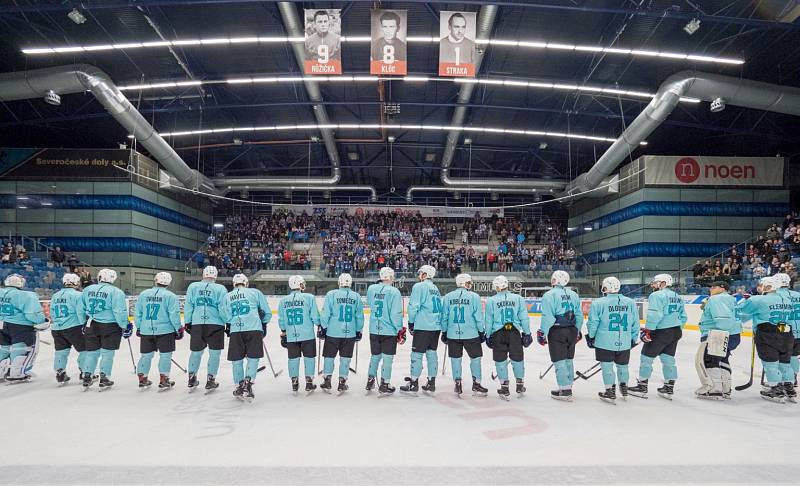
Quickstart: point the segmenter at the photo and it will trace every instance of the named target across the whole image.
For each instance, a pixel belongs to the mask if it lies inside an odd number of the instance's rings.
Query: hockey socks
[[[137,374],[148,375],[151,367],[151,363],[154,353],[150,352],[151,353],[145,353],[141,354],[141,356],[137,366]]]
[[[95,371],[96,371],[101,351],[102,350],[96,350],[92,351],[85,351],[84,367],[82,371],[87,372],[91,375],[94,375]]]
[[[165,375],[169,375],[171,368],[171,364],[172,352],[160,352],[159,355],[159,360],[158,367],[159,373]]]
[[[370,359],[368,370],[368,376],[377,376],[378,368],[381,361],[381,357],[387,355],[377,354],[373,354]],[[384,365],[385,367],[385,360]]]
[[[429,377],[436,377],[438,370],[438,358],[437,351],[429,350],[425,352],[427,360],[428,374]]]
[[[411,359],[410,372],[412,379],[418,379],[421,374],[422,370],[422,353],[412,352],[411,355]]]
[[[201,359],[204,351],[192,351],[190,355],[189,362],[188,360],[187,370],[189,374],[197,374],[201,363]]]
[[[762,364],[765,374],[765,379],[767,383],[773,385],[782,381],[781,378],[782,376],[779,363],[777,362],[767,362],[762,360]]]
[[[233,379],[234,383],[241,384],[244,380],[244,360],[238,360],[232,362]],[[290,361],[290,375],[291,373],[291,360]]]
[[[600,364],[602,372],[602,376],[604,385],[608,388],[615,384],[614,367],[613,362],[601,362]]]
[[[785,383],[794,383],[794,372],[791,363],[780,363],[779,366],[782,378],[781,381]]]
[[[54,369],[56,371],[65,369],[67,365],[69,353],[70,353],[70,348],[66,349],[60,350],[55,351],[54,362]]]
[[[470,359],[470,371],[474,381],[480,382],[482,378],[481,362],[481,358],[477,357]],[[459,373],[460,371],[460,365],[459,367]]]
[[[391,379],[394,355],[382,354],[383,364],[382,368],[381,379],[389,383]],[[371,371],[369,376],[375,376]],[[375,370],[377,374],[377,365]]]
[[[790,365],[794,373],[795,374],[796,374],[800,373],[800,358],[797,356],[792,356],[790,361]]]
[[[557,384],[561,387],[569,387],[573,384],[574,373],[572,364],[572,360],[566,359],[555,362],[554,365],[556,376]]]
[[[115,350],[101,349],[100,352],[100,372],[106,376],[106,377],[110,377],[112,371],[115,353]]]
[[[220,358],[222,350],[215,350],[209,349],[209,354],[207,366],[207,370],[208,375],[215,376],[218,374],[220,363]]]
[[[300,358],[290,358],[288,361],[288,373],[290,378],[295,378],[299,377]],[[235,381],[237,383],[241,380]]]
[[[639,380],[642,381],[649,380],[652,374],[653,368],[653,364],[654,358],[642,354],[641,359],[639,371]]]
[[[324,357],[323,360],[323,374],[326,376],[332,375],[332,374],[334,370],[334,364],[335,358],[331,357]]]
[[[460,380],[462,377],[462,357],[454,358],[450,357],[452,372],[452,376],[454,380]]]
[[[259,365],[259,358],[249,358],[248,356],[247,361],[246,374],[246,378],[250,380],[251,382],[255,381],[256,376]]]
[[[619,383],[628,383],[629,379],[629,368],[627,364],[623,365],[616,364],[617,376]]]
[[[496,361],[495,364],[498,379],[502,382],[508,382],[508,370],[507,361],[505,360],[503,361]]]
[[[515,378],[520,380],[524,379],[524,361],[511,361],[512,370]]]
[[[315,357],[304,357],[303,360],[304,368],[306,377],[311,377],[316,376],[317,372],[315,368]]]
[[[350,363],[352,358],[340,357],[339,370],[339,377],[346,379],[349,375],[349,371]]]
[[[659,356],[662,366],[662,370],[665,381],[675,380],[678,378],[678,374],[676,362],[675,357],[667,354],[662,354]]]
[[[0,361],[3,361],[10,358],[10,346],[8,345],[0,345]]]

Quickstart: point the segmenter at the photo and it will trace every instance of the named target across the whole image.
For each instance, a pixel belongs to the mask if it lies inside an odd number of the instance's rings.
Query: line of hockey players
[[[51,321],[46,319],[35,293],[22,290],[26,281],[16,273],[6,278],[0,293],[0,377],[12,383],[28,380],[38,348],[37,331],[51,329],[55,350],[54,367],[59,385],[71,380],[65,371],[71,347],[77,351],[82,386],[87,390],[99,378],[100,391],[112,387],[111,375],[115,352],[135,331],[140,340],[140,358],[135,367],[140,388],[147,389],[153,384],[148,377],[154,353],[158,351],[159,390],[173,388],[170,373],[177,341],[189,332],[191,353],[188,365],[188,386],[191,392],[199,386],[198,373],[203,354],[208,348],[206,392],[219,388],[216,380],[225,335],[229,337],[227,359],[232,363],[235,398],[253,400],[253,384],[266,351],[263,341],[273,314],[263,293],[249,286],[246,275],[235,274],[231,292],[216,282],[217,268],[205,267],[202,280],[188,285],[182,325],[177,295],[170,291],[171,275],[165,271],[155,274],[153,288],[143,291],[137,300],[131,325],[124,293],[113,285],[118,275],[110,268],[98,272],[98,283],[79,291],[80,281],[74,273],[63,276],[64,287],[51,298]],[[509,282],[502,274],[493,280],[494,295],[488,299],[484,310],[468,273],[456,276],[457,289],[442,297],[433,281],[436,271],[432,266],[422,265],[408,301],[408,331],[412,336],[411,367],[401,393],[436,392],[439,340],[447,346],[457,395],[462,393],[462,355],[467,351],[473,394],[486,397],[488,390],[482,384],[483,342],[491,349],[501,398],[510,399],[509,362],[514,376],[516,394],[525,394],[524,350],[533,343],[526,303],[520,295],[508,292]],[[737,304],[722,281],[713,283],[700,320],[701,337],[695,363],[702,386],[694,393],[701,399],[729,399],[731,395],[730,353],[740,344],[741,322],[753,319],[754,345],[766,375],[761,397],[774,402],[795,401],[800,349],[800,293],[788,289],[789,275],[779,274],[761,280],[758,294]],[[617,384],[622,397],[646,398],[655,359],[660,360],[664,381],[657,394],[671,400],[678,375],[675,354],[687,318],[682,298],[672,289],[673,279],[668,273],[654,276],[645,323],[641,328],[635,301],[620,294],[620,281],[613,276],[602,280],[603,297],[593,300],[586,321],[586,345],[594,350],[605,383],[599,399],[615,403]],[[281,346],[287,349],[289,374],[293,393],[300,389],[300,361],[302,356],[306,393],[314,392],[318,343],[324,360],[322,390],[331,393],[335,358],[339,357],[338,393],[347,392],[351,358],[363,336],[364,308],[360,294],[353,292],[351,275],[340,274],[337,289],[326,294],[321,314],[313,294],[306,293],[303,276],[289,277],[290,293],[277,303]],[[550,393],[554,399],[571,401],[575,371],[573,364],[576,344],[582,339],[584,319],[579,296],[568,287],[569,274],[556,270],[541,303],[541,322],[535,341],[548,348],[558,387]],[[390,381],[397,345],[406,343],[402,295],[393,285],[395,272],[387,266],[379,271],[380,280],[368,288],[366,299],[371,312],[369,327],[371,355],[366,388],[383,396],[395,393]],[[628,387],[630,350],[643,342],[637,384]],[[418,385],[424,362],[427,366],[427,383]]]

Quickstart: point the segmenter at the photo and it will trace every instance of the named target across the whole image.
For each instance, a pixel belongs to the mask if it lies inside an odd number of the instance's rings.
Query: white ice
[[[0,483],[77,484],[550,484],[798,484],[798,434],[800,430],[800,404],[774,404],[759,398],[759,366],[753,387],[724,402],[701,401],[692,395],[699,382],[692,363],[699,333],[686,331],[678,349],[679,378],[673,402],[658,398],[653,389],[661,383],[660,365],[656,363],[649,400],[630,398],[613,406],[597,399],[602,388],[601,374],[576,382],[574,403],[554,401],[548,395],[555,382],[553,371],[540,381],[537,376],[550,364],[546,350],[535,343],[526,352],[527,396],[506,402],[496,398],[497,383],[489,379],[494,366],[488,354],[483,359],[483,383],[491,390],[487,399],[470,396],[468,359],[464,358],[465,390],[463,399],[455,399],[449,361],[445,375],[439,374],[435,396],[364,396],[369,356],[368,335],[360,344],[357,374],[350,374],[350,391],[342,397],[321,393],[291,395],[285,355],[273,326],[266,340],[275,367],[283,372],[276,380],[267,369],[258,376],[253,404],[234,400],[230,364],[223,359],[219,377],[221,388],[209,395],[186,392],[186,375],[173,367],[176,388],[165,392],[139,390],[125,341],[115,359],[112,391],[81,391],[74,353],[70,355],[70,385],[58,388],[52,370],[53,347],[41,346],[32,383],[0,386],[0,401],[2,449],[0,453]],[[735,385],[746,382],[752,340],[746,337],[733,356]],[[392,383],[398,387],[409,370],[410,341],[398,349]],[[574,366],[581,371],[594,364],[593,352],[580,341]],[[185,367],[189,354],[189,336],[179,343],[174,359]],[[638,369],[640,346],[631,354],[632,377]],[[151,379],[157,381],[157,358],[153,360]],[[205,356],[199,378],[205,382]],[[130,338],[137,359],[138,340]]]

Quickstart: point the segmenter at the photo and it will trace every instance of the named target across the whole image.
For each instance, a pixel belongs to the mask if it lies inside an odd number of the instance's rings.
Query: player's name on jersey
[[[326,63],[322,63],[317,61],[309,60],[305,61],[305,74],[338,75],[342,75],[342,68],[341,61],[331,59]]]
[[[460,77],[475,77],[475,65],[472,64],[439,63],[439,76]]]

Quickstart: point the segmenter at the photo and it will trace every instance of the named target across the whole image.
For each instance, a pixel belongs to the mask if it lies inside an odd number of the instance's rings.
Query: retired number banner
[[[371,10],[371,40],[370,73],[374,75],[407,75],[407,46],[406,42],[407,30],[407,10]]]
[[[475,60],[476,13],[469,12],[440,11],[440,37],[439,76],[458,77],[475,77]]]
[[[342,75],[341,52],[341,9],[305,9],[305,52],[304,73],[308,75]]]

